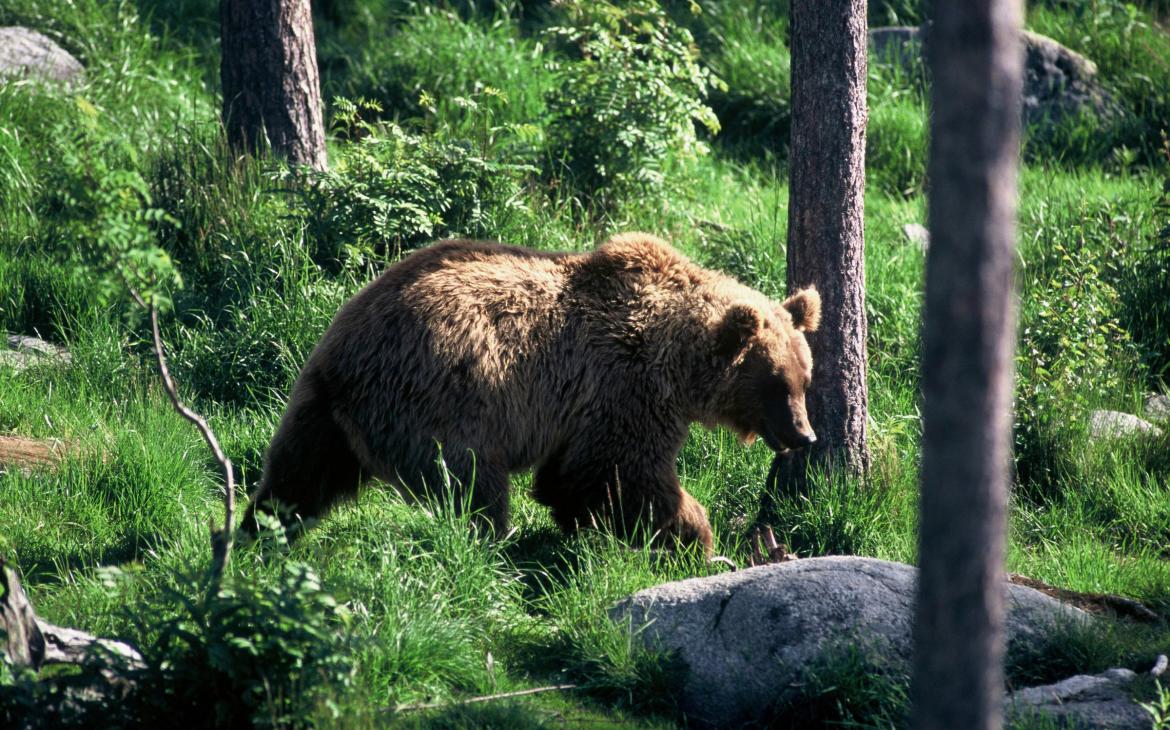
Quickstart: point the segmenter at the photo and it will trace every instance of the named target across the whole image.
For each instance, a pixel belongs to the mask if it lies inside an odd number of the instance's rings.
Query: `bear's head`
[[[719,397],[717,421],[734,429],[745,441],[751,442],[758,434],[773,451],[800,448],[815,443],[816,437],[809,423],[804,395],[811,385],[813,361],[805,333],[816,331],[820,317],[820,296],[814,288],[798,291],[779,305],[754,299],[730,304],[717,325],[715,345],[718,357],[728,364]]]

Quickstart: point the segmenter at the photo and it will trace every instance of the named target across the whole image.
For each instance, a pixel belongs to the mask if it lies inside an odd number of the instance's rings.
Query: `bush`
[[[148,185],[138,170],[136,150],[126,139],[110,135],[103,129],[96,109],[83,100],[78,100],[83,112],[77,129],[63,124],[56,135],[62,142],[54,151],[57,164],[49,169],[42,204],[43,219],[50,225],[43,243],[50,254],[71,264],[74,276],[95,283],[99,305],[110,305],[116,298],[123,301],[126,287],[147,297],[155,296],[165,303],[169,291],[182,283],[168,255],[156,243],[154,229],[163,222],[173,222],[163,210],[154,206]]]
[[[1048,262],[1039,262],[1035,277],[1025,282],[1025,308],[1017,357],[1018,379],[1016,398],[1016,463],[1021,482],[1042,486],[1060,477],[1071,466],[1072,444],[1089,410],[1110,396],[1124,391],[1127,380],[1138,368],[1131,339],[1118,323],[1119,295],[1109,281],[1121,254],[1116,250],[1098,251],[1081,240],[1074,247],[1054,244]]]
[[[209,588],[207,574],[171,574],[179,588],[165,588],[161,602],[141,605],[131,619],[141,635],[155,640],[142,642],[145,667],[129,667],[118,656],[97,650],[71,673],[14,671],[0,651],[0,720],[18,727],[144,727],[180,725],[191,728],[308,727],[337,709],[332,700],[351,686],[353,669],[342,634],[349,614],[324,589],[311,567],[289,560],[272,573],[232,577],[219,587]],[[105,569],[110,594],[125,589],[118,568]]]
[[[143,629],[158,636],[147,656],[148,670],[142,700],[163,717],[181,717],[187,726],[218,727],[300,727],[312,725],[319,705],[350,685],[353,670],[340,637],[347,613],[324,589],[311,567],[284,558],[275,575],[237,576],[205,595],[193,597],[175,590],[169,592],[173,615],[158,626],[144,625]]]
[[[516,214],[528,214],[522,188],[523,174],[533,168],[501,160],[509,143],[525,132],[525,128],[493,125],[494,107],[507,101],[489,86],[476,97],[461,100],[470,115],[478,115],[480,136],[476,140],[452,139],[441,133],[412,134],[395,123],[371,123],[360,118],[363,111],[381,111],[377,103],[339,101],[336,122],[342,133],[359,139],[342,150],[332,170],[309,173],[308,186],[296,192],[300,204],[297,213],[305,223],[319,257],[358,262],[368,255],[391,258],[435,238],[456,235],[483,237],[502,227],[504,218]],[[281,172],[283,178],[297,173]]]
[[[719,129],[718,118],[704,102],[710,88],[720,83],[708,69],[699,63],[691,32],[673,24],[655,0],[639,0],[622,7],[610,2],[565,2],[566,24],[548,29],[545,35],[571,57],[552,65],[561,84],[549,95],[548,145],[552,176],[593,197],[594,208],[608,209],[622,199],[656,193],[663,188],[671,159],[684,159],[706,153],[706,145],[696,137],[696,122],[714,133]]]

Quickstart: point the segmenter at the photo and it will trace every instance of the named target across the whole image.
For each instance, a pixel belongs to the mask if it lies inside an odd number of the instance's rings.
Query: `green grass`
[[[70,346],[74,365],[0,371],[0,434],[62,438],[79,445],[59,470],[0,473],[0,535],[39,611],[52,621],[151,645],[198,597],[208,558],[207,525],[221,516],[218,472],[196,432],[172,412],[156,378],[140,312],[98,295],[92,273],[70,258],[54,198],[77,127],[90,124],[106,165],[142,175],[155,204],[174,218],[151,229],[184,275],[163,331],[182,395],[208,417],[237,467],[242,492],[255,483],[290,383],[337,308],[396,253],[349,249],[344,220],[329,232],[265,161],[237,162],[225,147],[216,116],[214,2],[154,3],[102,3],[95,0],[13,0],[0,9],[0,24],[30,24],[58,38],[87,64],[87,82],[72,93],[23,83],[0,86],[0,328],[39,334]],[[1166,158],[1160,156],[1170,40],[1153,18],[1161,6],[1099,2],[1088,15],[1067,4],[1034,4],[1028,22],[1091,56],[1129,116],[1107,134],[1086,120],[1030,146],[1021,179],[1018,470],[1012,502],[1008,568],[1065,588],[1131,596],[1170,618],[1170,435],[1102,445],[1089,440],[1082,421],[1094,407],[1139,412],[1143,394],[1168,387],[1170,299],[1166,289]],[[516,479],[515,531],[503,540],[486,540],[446,507],[411,503],[377,488],[337,510],[287,551],[240,550],[229,571],[229,585],[280,587],[285,565],[307,564],[340,606],[323,629],[355,667],[351,685],[326,687],[312,720],[325,727],[449,727],[674,726],[673,665],[636,645],[604,612],[617,598],[657,583],[721,571],[693,555],[631,549],[602,534],[563,537],[526,491],[530,476]],[[780,539],[802,556],[848,553],[912,562],[916,557],[919,335],[924,253],[904,239],[902,225],[925,222],[926,96],[922,77],[871,67],[866,209],[871,478],[865,485],[828,473],[803,495],[769,499],[762,492],[771,454],[760,444],[745,448],[728,432],[694,428],[678,461],[682,482],[710,511],[718,551],[742,563],[748,556],[747,534],[764,504]],[[673,17],[691,27],[704,58],[729,85],[710,100],[725,127],[707,157],[673,164],[677,176],[659,195],[622,201],[598,215],[585,191],[550,187],[537,171],[524,172],[507,202],[493,201],[491,238],[547,249],[585,249],[621,229],[661,232],[695,259],[776,297],[783,296],[787,221],[787,3],[761,2],[669,5]],[[372,95],[411,129],[502,164],[532,163],[542,156],[549,58],[537,39],[549,16],[533,4],[452,3],[442,11],[406,2],[346,0],[319,11],[318,37],[327,94]],[[798,702],[782,711],[790,722],[895,727],[905,715],[906,677],[892,669],[870,684],[855,681],[868,657],[847,652],[826,658]],[[1039,656],[1013,658],[1008,675],[1015,686],[1120,664],[1143,670],[1170,637],[1163,626],[1060,635]],[[532,124],[536,132],[518,143],[453,100],[477,93],[480,83],[502,89],[509,102],[492,110],[491,125]],[[566,682],[579,688],[503,702],[403,712],[402,707]],[[917,22],[921,9],[910,1],[871,3],[871,20]],[[333,138],[331,160],[353,159],[354,142]],[[438,99],[433,112],[417,106],[422,90]],[[1106,322],[1117,326],[1108,336],[1089,337]]]

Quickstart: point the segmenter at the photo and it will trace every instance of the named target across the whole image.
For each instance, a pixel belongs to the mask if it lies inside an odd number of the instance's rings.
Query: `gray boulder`
[[[1136,416],[1122,412],[1106,410],[1096,410],[1090,416],[1088,426],[1089,435],[1095,439],[1108,440],[1143,434],[1160,435],[1161,429]]]
[[[1058,120],[1068,115],[1092,114],[1102,119],[1113,118],[1118,112],[1118,106],[1099,81],[1097,67],[1092,61],[1048,37],[1033,32],[1024,32],[1025,64],[1025,82],[1023,94],[1024,120],[1030,124]],[[895,64],[912,71],[922,62],[923,32],[919,27],[876,27],[869,31],[869,50],[876,63]]]
[[[1061,727],[1073,727],[1083,730],[1150,730],[1153,724],[1151,715],[1138,705],[1132,697],[1131,685],[1136,675],[1132,670],[1117,668],[1098,675],[1077,675],[1054,684],[1023,689],[1009,696],[1005,703],[1005,715],[1009,718],[1022,718],[1032,715],[1040,715],[1056,721]]]
[[[1144,415],[1147,420],[1152,421],[1165,422],[1170,421],[1170,395],[1161,394],[1159,395],[1151,395],[1146,398],[1144,409]]]
[[[865,557],[826,557],[805,559],[661,585],[627,597],[610,610],[611,620],[628,623],[636,638],[650,648],[670,654],[679,669],[679,700],[690,724],[701,726],[736,726],[767,721],[776,704],[794,699],[810,668],[838,649],[859,648],[895,671],[907,672],[912,648],[911,630],[917,571],[912,566]],[[1004,583],[1008,594],[1008,627],[1012,651],[1039,651],[1053,626],[1061,622],[1090,620],[1087,614],[1029,588]]]
[[[31,78],[62,83],[68,86],[81,83],[84,79],[84,68],[80,62],[48,37],[34,30],[18,26],[0,27],[0,81],[5,77],[20,78]]]
[[[0,349],[0,367],[10,367],[18,372],[34,365],[43,364],[63,364],[68,365],[71,361],[71,355],[66,349],[35,337],[11,334],[6,337],[7,349]]]

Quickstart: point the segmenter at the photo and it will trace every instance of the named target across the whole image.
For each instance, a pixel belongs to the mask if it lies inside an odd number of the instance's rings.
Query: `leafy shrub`
[[[170,289],[179,285],[181,280],[167,253],[157,246],[153,227],[171,218],[162,210],[154,206],[147,183],[137,169],[135,148],[124,139],[107,134],[101,127],[96,108],[79,98],[81,126],[73,131],[66,125],[58,129],[63,142],[55,151],[57,164],[50,168],[43,203],[45,221],[51,222],[51,232],[45,242],[53,255],[72,264],[75,276],[96,282],[99,304],[108,304],[128,288],[147,297],[155,296],[164,301]]]
[[[1054,244],[1050,263],[1039,262],[1036,277],[1025,283],[1025,313],[1017,356],[1016,433],[1017,465],[1022,482],[1041,485],[1059,476],[1071,456],[1068,446],[1089,409],[1110,395],[1124,390],[1127,377],[1136,370],[1135,352],[1127,332],[1118,324],[1119,295],[1109,282],[1110,270],[1120,258],[1116,250],[1103,253],[1085,245],[1083,239],[1074,248]]]
[[[706,145],[697,138],[696,122],[715,134],[719,128],[718,118],[704,102],[710,88],[721,83],[698,59],[691,32],[672,23],[656,0],[638,0],[620,7],[612,2],[565,2],[566,24],[547,29],[546,36],[571,57],[552,64],[560,84],[547,98],[550,117],[548,128],[549,157],[554,178],[565,178],[574,189],[596,196],[594,200],[603,209],[626,197],[654,193],[663,187],[672,157],[683,159],[706,153]]]
[[[143,702],[153,706],[154,711],[170,717],[181,717],[188,726],[219,727],[301,727],[311,725],[319,704],[350,685],[353,670],[339,635],[348,614],[322,586],[315,572],[305,564],[284,559],[275,575],[235,576],[218,589],[196,597],[174,590],[168,592],[176,610],[158,626],[142,626],[159,637],[148,652]],[[204,583],[196,576],[196,586]]]
[[[14,727],[135,727],[170,726],[179,720],[184,728],[247,727],[310,727],[337,706],[329,704],[352,684],[353,669],[342,634],[349,615],[323,588],[312,568],[292,560],[282,562],[276,572],[233,576],[216,588],[209,587],[207,574],[174,573],[169,577],[182,588],[166,587],[161,600],[141,605],[130,618],[143,638],[144,667],[129,667],[119,656],[98,649],[71,673],[16,671],[0,651],[0,719]],[[110,595],[126,589],[119,568],[106,568]],[[110,681],[107,676],[125,677],[129,682]]]
[[[392,257],[437,237],[454,235],[487,236],[500,227],[507,216],[527,213],[521,185],[526,166],[500,160],[498,153],[522,130],[510,125],[496,126],[491,123],[493,104],[506,102],[494,89],[485,88],[480,97],[462,100],[471,113],[482,114],[481,136],[477,140],[450,139],[441,134],[413,134],[394,123],[371,123],[360,118],[363,111],[380,111],[377,103],[338,101],[337,123],[345,134],[360,139],[342,150],[332,170],[310,173],[308,187],[297,191],[300,215],[316,245],[319,257],[356,261],[367,255]]]

